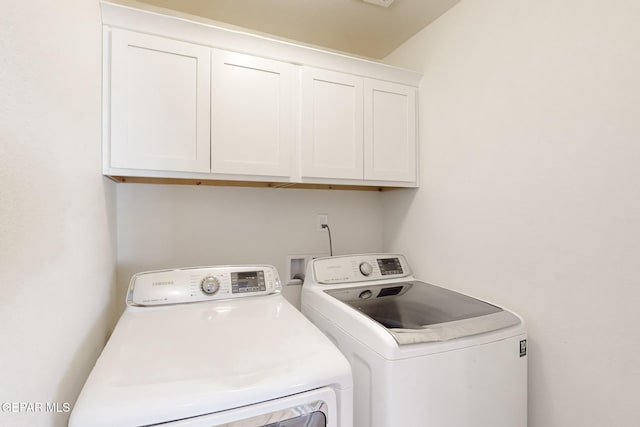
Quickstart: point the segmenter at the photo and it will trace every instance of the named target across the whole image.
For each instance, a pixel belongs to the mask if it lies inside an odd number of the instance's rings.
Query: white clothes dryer
[[[303,313],[331,338],[351,363],[354,380],[354,427],[525,427],[527,423],[527,383],[526,330],[522,319],[513,313],[483,301],[414,279],[404,256],[397,254],[366,254],[320,258],[309,263],[302,291],[301,306]]]
[[[220,266],[166,270],[135,274],[130,283],[126,308],[83,388],[70,417],[69,427],[161,426],[204,427],[220,426],[237,427],[276,427],[321,426],[350,427],[352,423],[352,381],[350,367],[346,359],[318,329],[280,295],[280,280],[274,267],[263,265],[250,266]]]

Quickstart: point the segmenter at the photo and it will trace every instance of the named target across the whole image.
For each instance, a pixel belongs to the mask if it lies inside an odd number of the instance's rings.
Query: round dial
[[[360,272],[365,276],[369,276],[372,272],[373,271],[373,267],[367,262],[362,262],[361,264],[360,262],[359,268]]]
[[[211,295],[215,294],[219,289],[220,285],[218,279],[213,276],[208,276],[203,279],[201,283],[201,287],[202,291],[206,294]]]
[[[359,295],[359,298],[362,299],[368,299],[372,296],[372,292],[369,290],[364,290],[366,291],[362,291]]]

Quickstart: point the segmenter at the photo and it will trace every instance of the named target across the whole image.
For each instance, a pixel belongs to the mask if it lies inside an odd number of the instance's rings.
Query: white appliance
[[[114,427],[160,425],[199,427],[227,426],[232,427],[268,427],[321,426],[350,427],[352,423],[352,383],[350,367],[346,359],[320,331],[280,295],[281,286],[277,271],[272,266],[219,266],[147,272],[134,275],[130,283],[125,311],[86,382],[70,417],[69,427],[102,426]]]
[[[309,264],[301,296],[303,313],[331,338],[351,363],[354,379],[354,426],[360,427],[525,427],[527,423],[527,383],[526,330],[521,317],[499,307],[456,292],[415,280],[405,258],[397,254],[367,254],[315,259]]]

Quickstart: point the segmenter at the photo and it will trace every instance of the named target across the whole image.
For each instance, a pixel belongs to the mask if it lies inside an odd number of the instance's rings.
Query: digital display
[[[382,275],[388,275],[403,274],[402,266],[398,258],[383,258],[379,259],[376,259]]]
[[[231,276],[232,293],[238,293],[255,292],[266,291],[266,288],[264,276],[264,272],[261,270],[258,271],[232,272]]]

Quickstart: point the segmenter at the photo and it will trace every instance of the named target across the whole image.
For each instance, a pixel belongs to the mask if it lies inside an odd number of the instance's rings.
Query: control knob
[[[359,298],[362,299],[369,299],[373,295],[371,291],[369,290],[364,290],[366,291],[362,291],[359,295]]]
[[[365,276],[369,276],[372,272],[373,271],[373,267],[367,262],[361,262],[359,266],[359,269],[361,273]]]
[[[216,277],[212,276],[207,276],[202,280],[201,284],[201,288],[204,293],[210,295],[212,295],[218,292],[220,286],[219,281]]]

